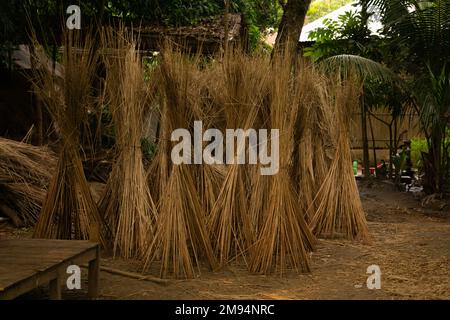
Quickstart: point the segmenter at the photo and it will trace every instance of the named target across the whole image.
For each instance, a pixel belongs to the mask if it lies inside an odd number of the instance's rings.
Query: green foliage
[[[402,85],[399,85],[398,69],[392,68],[390,63],[394,61],[387,39],[372,35],[369,30],[367,24],[370,14],[362,12],[347,12],[334,21],[326,19],[324,28],[319,28],[311,33],[309,37],[317,41],[309,48],[304,48],[305,55],[322,64],[329,69],[338,69],[342,73],[356,72],[364,81],[364,97],[366,106],[370,108],[383,107],[389,108],[394,118],[401,116],[403,110],[409,99],[409,94],[404,90],[405,78],[402,74]]]
[[[112,0],[107,3],[106,9],[109,15],[119,17],[130,20],[137,20],[141,19],[147,22],[156,22],[160,24],[171,25],[183,25],[196,24],[203,18],[214,16],[223,12],[223,1],[219,0]]]
[[[401,171],[405,169],[405,167],[407,155],[405,152],[401,152],[400,154],[397,154],[392,157],[393,164],[395,169],[395,175],[398,179],[400,177],[401,173]]]
[[[345,5],[354,1],[355,0],[314,0],[316,1],[312,1],[307,14],[307,19],[311,22],[320,18],[336,10]]]
[[[187,25],[196,25],[203,19],[223,15],[225,10],[225,0],[114,0],[104,1],[105,7],[101,8],[102,1],[92,0],[86,0],[75,4],[81,5],[82,19],[82,24],[98,19],[102,11],[104,21],[111,17],[119,17],[127,21],[141,21],[147,23],[176,26]],[[28,19],[39,36],[43,38],[41,42],[50,44],[54,43],[67,15],[65,11],[68,6],[73,3],[68,0],[9,0],[0,2],[0,20],[2,27],[0,31],[0,45],[9,41],[14,44],[28,43],[29,30],[27,30]],[[262,33],[268,28],[278,26],[282,12],[277,0],[230,0],[230,12],[238,12],[243,14],[248,27],[249,35],[252,48],[256,48],[260,42]]]
[[[414,166],[420,170],[424,167],[423,166],[422,152],[428,153],[429,151],[427,140],[424,138],[415,138],[411,139],[411,158]],[[450,157],[450,150],[447,145],[450,145],[450,129],[448,129],[445,141],[446,150],[443,145],[442,150],[443,152],[447,151],[448,157]]]
[[[142,59],[144,71],[144,80],[146,81],[150,81],[150,76],[151,72],[160,62],[160,57],[158,53],[156,52],[154,52],[152,56],[146,56]]]
[[[147,138],[142,138],[141,141],[141,148],[144,159],[148,161],[151,161],[153,158],[155,156],[157,147],[155,143],[150,142]]]
[[[225,11],[225,0],[136,0],[113,0],[108,3],[108,10],[112,16],[117,16],[130,19],[142,19],[149,22],[155,22],[166,25],[194,25],[199,23],[202,19],[219,15],[223,15]],[[256,47],[260,40],[261,33],[267,28],[277,26],[281,17],[281,10],[277,0],[256,0],[252,1],[244,0],[230,0],[230,6],[229,8],[231,13],[243,13],[245,19],[248,26],[250,41],[252,47]]]
[[[431,192],[441,192],[442,185],[450,167],[448,158],[445,152],[439,152],[445,143],[444,136],[450,120],[448,116],[448,108],[450,101],[450,0],[361,0],[364,2],[377,6],[381,12],[382,20],[385,26],[383,33],[388,41],[393,58],[390,62],[394,68],[399,68],[414,77],[410,87],[411,99],[420,117],[422,129],[427,138],[429,150],[431,154],[430,163],[427,167],[426,177],[427,189]]]
[[[449,62],[450,58],[448,53],[450,49],[450,0],[365,0],[362,2],[367,2],[378,7],[381,12],[382,20],[386,27],[383,32],[386,37],[392,39],[391,44],[394,49],[402,49],[407,56],[402,58],[402,63],[410,72],[414,73],[420,70],[421,72],[426,71],[428,64],[435,75],[442,70],[443,65]]]
[[[162,3],[171,3],[172,5],[169,10],[166,11],[165,22],[172,25],[193,24],[198,23],[201,19],[205,17],[209,17],[221,13],[221,1],[201,0],[191,0],[187,1],[179,0],[173,1],[166,1]]]
[[[256,0],[252,1],[244,0],[231,0],[230,6],[231,12],[240,12],[244,14],[244,18],[248,28],[250,46],[253,50],[261,45],[261,36],[266,29],[278,27],[282,15],[282,11],[277,0]]]
[[[102,107],[101,121],[102,131],[102,135],[101,139],[102,143],[102,148],[109,149],[114,148],[116,141],[116,130],[112,120],[112,115],[107,104]],[[156,152],[157,145],[151,142],[145,137],[141,139],[141,149],[144,159],[148,161],[152,160]]]
[[[424,138],[413,138],[415,139],[411,139],[411,159],[414,167],[419,168],[417,169],[421,170],[423,165],[422,158],[422,152],[428,152],[428,147],[427,140]]]
[[[366,18],[359,13],[352,12],[348,12],[339,16],[338,20],[324,19],[324,27],[314,30],[309,34],[309,38],[316,41],[313,46],[305,49],[305,56],[309,56],[315,60],[344,53],[358,55],[367,56],[376,48],[374,41],[377,41],[373,38],[371,42],[367,41],[370,36],[370,32],[367,27]]]

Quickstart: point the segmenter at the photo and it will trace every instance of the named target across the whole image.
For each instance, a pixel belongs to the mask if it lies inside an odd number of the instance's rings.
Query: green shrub
[[[420,170],[423,167],[422,158],[421,152],[428,152],[428,147],[427,142],[425,138],[414,138],[412,139],[411,140],[411,159],[413,163],[414,166]],[[450,143],[450,138],[447,132],[447,136],[445,140],[447,145],[449,145]],[[448,151],[448,155],[450,158],[450,148],[446,151]]]
[[[428,148],[426,139],[424,138],[415,138],[411,139],[411,159],[414,167],[418,168],[419,170],[422,169],[423,164],[422,161],[422,157],[421,153],[424,152],[428,152]]]

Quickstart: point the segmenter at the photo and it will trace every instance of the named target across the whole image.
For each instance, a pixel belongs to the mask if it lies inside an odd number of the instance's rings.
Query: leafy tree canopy
[[[349,3],[354,2],[354,0],[316,0],[311,2],[311,4],[307,14],[307,19],[306,23],[308,23],[318,19],[332,12]]]
[[[405,107],[413,107],[420,118],[420,125],[426,138],[429,151],[426,161],[424,186],[427,192],[441,192],[445,179],[449,172],[450,161],[445,150],[450,150],[450,145],[446,139],[450,118],[450,0],[359,0],[362,7],[374,6],[378,9],[383,27],[380,37],[371,36],[367,32],[367,10],[360,13],[342,15],[338,21],[326,21],[324,27],[315,31],[313,35],[317,40],[313,47],[306,50],[306,54],[317,60],[329,60],[339,67],[357,65],[360,70],[383,70],[375,65],[373,60],[384,63],[381,67],[388,66],[393,74],[398,75],[396,85],[391,88],[382,82],[366,79],[365,86],[366,102],[371,105],[383,105],[391,107],[393,116]]]
[[[72,1],[64,0],[60,1],[56,0],[10,0],[0,2],[0,21],[3,27],[0,31],[0,43],[4,44],[8,41],[16,44],[26,41],[28,37],[26,27],[29,19],[33,27],[44,34],[48,34],[59,31],[66,15],[65,11],[68,6],[77,2],[82,12],[82,21],[97,19],[101,16],[106,20],[111,17],[119,17],[127,21],[141,21],[148,23],[177,26],[178,25],[191,25],[196,24],[202,19],[223,14],[225,10],[225,0],[219,0],[105,0],[101,1],[97,0]],[[250,37],[253,45],[259,41],[260,33],[267,28],[277,26],[281,15],[280,8],[277,0],[256,0],[252,1],[242,0],[230,0],[229,11],[243,13],[249,28]]]

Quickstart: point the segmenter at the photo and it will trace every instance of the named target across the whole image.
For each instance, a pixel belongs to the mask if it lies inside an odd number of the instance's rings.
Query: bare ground
[[[428,210],[422,209],[419,202],[409,193],[393,193],[382,188],[363,189],[360,193],[368,218],[373,243],[368,245],[342,240],[320,240],[317,251],[312,254],[312,272],[308,274],[289,274],[282,276],[265,276],[249,274],[243,266],[236,265],[219,272],[212,273],[206,270],[197,278],[192,280],[169,280],[166,286],[147,281],[134,279],[102,272],[100,281],[101,289],[100,299],[450,299],[450,212]],[[367,267],[373,264],[378,265],[382,273],[380,290],[370,290],[366,288]],[[140,271],[138,263],[103,256],[102,265],[129,271]],[[3,223],[0,226],[0,237],[29,237],[30,230],[15,230]],[[65,299],[83,299],[86,295],[86,270],[83,270],[83,289],[76,291],[64,290],[63,295]],[[47,288],[40,288],[22,297],[26,299],[47,298]]]

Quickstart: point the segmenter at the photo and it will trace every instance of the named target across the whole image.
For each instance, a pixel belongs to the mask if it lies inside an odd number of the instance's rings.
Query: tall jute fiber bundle
[[[310,271],[309,254],[314,248],[315,238],[306,220],[306,212],[310,213],[309,219],[313,221],[327,221],[329,211],[339,229],[364,230],[364,217],[353,177],[347,170],[349,151],[347,110],[358,100],[349,83],[334,83],[313,66],[294,60],[289,50],[276,53],[273,58],[246,55],[237,49],[231,49],[215,60],[204,63],[198,56],[186,55],[172,47],[163,50],[161,64],[157,67],[158,99],[161,113],[160,134],[157,154],[148,174],[154,195],[158,198],[158,212],[155,235],[147,251],[145,263],[146,269],[153,263],[160,262],[160,276],[193,277],[203,257],[214,270],[217,257],[220,266],[226,266],[232,261],[243,262],[251,272],[267,274],[277,272],[282,274],[290,270],[301,272]],[[279,171],[272,176],[261,176],[261,165],[230,163],[223,165],[191,164],[174,164],[171,160],[171,133],[176,129],[186,129],[192,137],[194,133],[193,124],[195,120],[202,120],[204,128],[227,129],[256,129],[279,130]],[[231,155],[225,152],[224,159],[236,159],[241,153],[250,156],[245,144]],[[333,207],[337,202],[339,211]],[[192,150],[192,141],[187,141]],[[341,187],[342,180],[346,189]]]
[[[253,219],[250,212],[250,189],[251,181],[250,172],[255,172],[249,165],[238,164],[236,159],[247,150],[236,148],[233,155],[226,154],[226,157],[234,158],[233,164],[227,164],[227,172],[218,196],[209,216],[208,226],[215,252],[222,267],[234,259],[239,256],[247,265],[250,253],[249,249],[254,245],[256,237]],[[225,117],[226,128],[247,130],[254,127],[268,88],[269,65],[266,59],[259,57],[249,57],[239,50],[235,49],[226,53],[221,62],[221,69],[216,70],[221,73],[217,86],[213,92],[215,103],[223,106]]]
[[[195,119],[202,120],[203,130],[210,128],[218,129],[225,133],[226,127],[224,109],[222,105],[217,104],[214,98],[214,94],[220,84],[219,78],[222,76],[220,63],[209,62],[208,68],[204,68],[198,75],[195,81],[197,82],[199,86],[197,102],[194,106]],[[194,176],[197,177],[196,181],[196,185],[204,211],[207,217],[209,216],[219,195],[227,170],[227,166],[223,164],[216,164],[218,163],[208,164],[203,163],[199,165],[195,165],[195,169]],[[209,143],[203,141],[203,148]]]
[[[34,71],[34,83],[37,93],[48,108],[60,135],[59,157],[56,171],[50,184],[44,204],[34,231],[34,237],[43,238],[72,239],[87,239],[99,241],[104,245],[106,244],[106,230],[90,191],[89,187],[84,174],[80,153],[80,129],[87,119],[88,111],[95,108],[92,98],[92,83],[95,73],[96,53],[93,49],[93,42],[88,34],[83,40],[77,33],[64,34],[65,42],[62,65],[64,69],[63,81],[58,85],[51,72],[46,66],[46,61],[42,61],[42,55],[37,55],[38,66]]]
[[[365,216],[351,165],[352,161],[351,154],[349,132],[352,110],[356,109],[359,103],[360,90],[355,81],[351,77],[347,80],[337,79],[330,79],[328,87],[330,110],[334,110],[333,123],[329,126],[332,130],[333,159],[326,177],[318,192],[315,200],[316,210],[310,221],[310,227],[316,235],[327,237],[342,237],[366,241],[370,240]]]
[[[302,206],[306,213],[306,218],[308,221],[315,211],[315,204],[314,200],[318,191],[322,185],[327,174],[330,163],[333,156],[331,150],[333,145],[332,140],[334,122],[332,120],[334,111],[330,107],[329,103],[326,77],[313,65],[308,65],[304,64],[299,71],[299,92],[300,108],[294,135],[295,150],[294,153],[294,168],[293,175],[298,183],[298,190]]]
[[[295,75],[294,68],[289,62],[292,58],[288,50],[275,54],[271,65],[270,75],[269,109],[270,129],[279,129],[279,172],[275,175],[266,177],[261,183],[268,183],[268,188],[256,188],[252,191],[259,193],[266,191],[266,202],[261,208],[260,213],[262,217],[256,242],[251,251],[252,255],[249,266],[250,271],[265,274],[273,272],[283,273],[290,269],[303,272],[310,270],[308,253],[313,250],[315,239],[308,228],[304,216],[304,210],[299,204],[295,180],[291,177],[292,167],[292,158],[294,147],[294,131],[302,100],[302,90],[300,78]]]
[[[206,227],[206,219],[202,204],[193,175],[195,169],[193,165],[169,163],[168,144],[162,149],[158,150],[157,162],[151,174],[158,176],[158,186],[160,194],[158,204],[159,213],[156,222],[156,228],[154,237],[147,250],[144,268],[149,268],[155,261],[160,261],[160,277],[166,277],[170,276],[192,278],[196,272],[200,272],[201,259],[205,258],[207,263],[213,269],[217,268],[217,264]],[[192,128],[198,109],[199,87],[196,80],[199,74],[198,64],[195,57],[191,60],[180,51],[173,48],[170,44],[167,44],[162,53],[162,59],[157,80],[160,85],[160,106],[162,110],[161,124],[162,132],[167,143],[171,132],[176,129],[186,129],[192,133]]]
[[[137,48],[137,44],[133,39],[131,33],[124,29],[117,31],[109,29],[102,32],[103,48],[105,49],[104,60],[106,68],[105,95],[105,102],[111,112],[116,135],[116,159],[103,196],[100,203],[101,212],[112,232],[114,253],[118,253],[125,258],[138,257],[143,255],[153,235],[153,224],[156,218],[156,207],[153,201],[148,187],[142,158],[141,143],[144,116],[148,101],[151,97],[144,79],[144,71]]]

